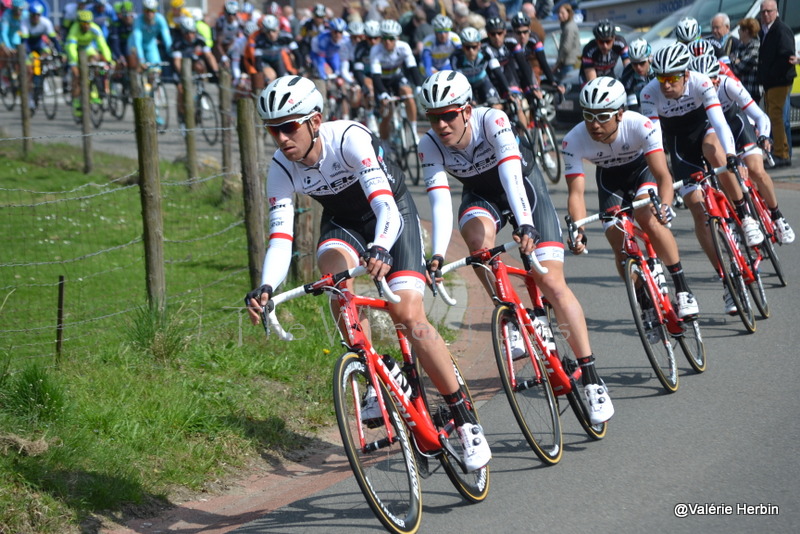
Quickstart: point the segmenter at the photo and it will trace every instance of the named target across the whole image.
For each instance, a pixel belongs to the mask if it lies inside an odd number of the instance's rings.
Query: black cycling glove
[[[392,257],[388,250],[383,247],[376,245],[369,244],[367,249],[363,252],[361,256],[364,261],[368,262],[370,258],[374,258],[390,266],[392,265]]]
[[[262,285],[262,286],[247,293],[244,300],[247,307],[250,307],[250,299],[255,299],[260,305],[262,293],[267,293],[270,300],[273,294],[273,287],[267,284]]]
[[[539,233],[533,225],[523,224],[513,231],[513,234],[519,237],[527,236],[533,240],[534,244],[538,244],[541,238]]]

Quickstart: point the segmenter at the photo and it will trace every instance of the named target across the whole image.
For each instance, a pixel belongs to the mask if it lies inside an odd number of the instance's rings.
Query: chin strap
[[[307,157],[313,148],[318,137],[318,132],[314,133],[310,123],[312,121],[307,121],[306,123],[312,136],[312,140],[311,141],[308,149],[305,153],[300,159],[301,163]]]
[[[456,145],[460,144],[467,130],[468,122],[465,118],[464,120],[464,123],[465,127],[459,139],[455,144]],[[463,118],[464,109],[461,112]]]

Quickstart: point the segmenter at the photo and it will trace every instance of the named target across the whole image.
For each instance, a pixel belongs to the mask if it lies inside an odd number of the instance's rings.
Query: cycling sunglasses
[[[659,83],[667,83],[674,84],[678,82],[684,76],[683,72],[679,74],[666,75],[657,75],[656,77]]]
[[[299,119],[286,121],[276,125],[265,125],[270,134],[276,137],[281,133],[287,135],[291,135],[300,129],[301,125],[308,121],[315,114],[313,113]]]
[[[443,121],[447,123],[453,122],[461,113],[465,109],[465,105],[457,109],[439,113],[434,113],[430,112],[426,113],[426,115],[430,122]]]
[[[461,46],[463,47],[462,48],[469,50],[474,50],[479,48],[481,46],[478,44],[471,45],[465,44]]]
[[[599,123],[606,123],[612,119],[616,115],[617,111],[610,111],[595,113],[593,113],[587,110],[583,110],[583,119],[588,122],[592,122],[596,121]]]

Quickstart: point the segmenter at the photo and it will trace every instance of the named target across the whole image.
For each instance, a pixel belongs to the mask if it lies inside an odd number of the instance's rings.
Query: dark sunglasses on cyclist
[[[530,33],[530,30],[524,30],[518,29],[513,32],[519,35],[525,35]]]
[[[453,122],[461,113],[465,109],[465,106],[453,110],[437,113],[428,112],[426,115],[430,122],[434,122],[443,121],[447,123]]]
[[[608,45],[609,44],[613,44],[614,40],[615,39],[598,39],[598,42]]]
[[[392,41],[393,41],[397,39],[395,36],[383,36],[381,37],[383,40]]]
[[[501,36],[505,34],[505,31],[494,31],[492,32],[488,32],[488,35],[493,36]]]
[[[479,48],[481,46],[477,44],[471,45],[470,45],[465,44],[461,47],[467,50],[474,50]]]
[[[666,75],[657,75],[656,77],[659,83],[666,83],[675,84],[685,75],[682,73],[678,74]]]
[[[301,125],[308,121],[315,114],[313,113],[299,119],[286,121],[276,125],[265,125],[270,134],[276,137],[281,133],[285,135],[291,135],[300,129]]]
[[[595,113],[593,113],[587,110],[583,110],[583,119],[587,122],[592,122],[596,121],[601,124],[606,123],[612,119],[616,115],[617,111],[610,111]]]

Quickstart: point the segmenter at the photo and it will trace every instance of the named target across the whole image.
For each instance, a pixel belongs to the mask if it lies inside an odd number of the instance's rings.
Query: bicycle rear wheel
[[[355,478],[371,509],[387,530],[400,534],[412,534],[418,531],[422,515],[421,491],[413,447],[408,430],[385,386],[381,383],[375,387],[383,397],[394,434],[394,440],[390,443],[385,425],[369,428],[360,421],[361,405],[370,383],[366,364],[362,356],[350,351],[337,360],[334,370],[334,401],[337,420],[345,451]]]
[[[3,104],[8,111],[12,111],[16,105],[17,87],[15,80],[16,75],[9,62],[0,72],[0,99],[2,99]]]
[[[45,115],[49,120],[53,120],[56,116],[59,98],[59,88],[57,79],[54,71],[49,71],[42,77],[42,87],[41,104],[44,110]]]
[[[492,333],[494,350],[501,380],[513,413],[524,436],[535,453],[545,464],[552,465],[558,463],[563,453],[561,428],[557,403],[540,353],[534,344],[536,354],[515,360],[511,357],[509,339],[509,330],[512,325],[524,335],[529,333],[520,327],[515,311],[505,305],[499,305],[493,310],[492,321]]]
[[[207,93],[203,92],[198,95],[196,103],[196,127],[201,128],[204,137],[209,144],[213,145],[217,142],[219,135],[219,118],[217,109],[211,96]]]
[[[488,495],[490,480],[488,465],[473,472],[464,473],[457,460],[451,458],[449,449],[444,449],[443,453],[439,455],[439,460],[451,482],[460,494],[469,502],[476,503],[483,501]],[[416,370],[420,385],[419,390],[436,427],[440,431],[452,419],[450,410],[417,359]],[[451,360],[462,391],[468,400],[470,409],[477,419],[478,415],[474,408],[473,399],[456,362],[450,354]],[[448,435],[448,441],[452,449],[458,454],[462,454],[463,448],[455,428]]]
[[[421,166],[419,161],[415,133],[409,120],[405,118],[403,118],[401,137],[403,144],[400,157],[403,161],[403,168],[406,172],[413,185],[418,185],[421,177]]]
[[[533,136],[535,144],[534,147],[534,152],[538,161],[551,183],[555,184],[559,182],[562,172],[562,163],[561,156],[554,131],[549,123],[545,121],[541,121]]]
[[[109,111],[113,117],[119,120],[123,120],[127,109],[127,95],[121,78],[112,79],[110,85],[110,91],[108,97],[108,105]]]
[[[597,425],[590,423],[589,410],[582,392],[582,384],[578,384],[575,380],[570,379],[571,391],[565,395],[579,423],[588,436],[596,441],[603,438],[607,431],[607,421]],[[551,304],[546,302],[545,307],[550,328],[553,335],[558,355],[565,373],[569,376],[577,369],[578,365],[577,359],[559,323]]]
[[[635,324],[648,359],[659,381],[668,393],[672,393],[678,390],[679,380],[673,341],[664,323],[659,323],[650,307],[658,302],[656,296],[651,294],[646,284],[643,285],[645,296],[641,299],[647,302],[643,305],[637,297],[637,285],[644,283],[643,267],[636,258],[626,258],[624,265],[624,275],[626,288]]]
[[[759,252],[747,246],[742,242],[739,246],[750,267],[755,280],[747,285],[753,300],[763,319],[769,318],[771,313],[768,299],[764,285],[759,272],[755,267]],[[764,241],[768,241],[766,235]],[[757,248],[761,249],[761,245]]]
[[[746,286],[735,256],[733,246],[730,242],[721,221],[717,218],[711,218],[709,222],[712,240],[723,278],[723,282],[727,288],[737,309],[738,314],[748,332],[752,333],[756,331],[756,321]]]
[[[154,104],[156,113],[156,119],[158,123],[158,130],[163,131],[167,129],[169,124],[169,101],[167,95],[166,86],[162,83],[159,82],[154,88],[153,93]]]

